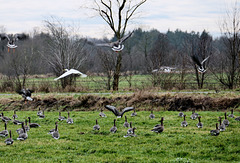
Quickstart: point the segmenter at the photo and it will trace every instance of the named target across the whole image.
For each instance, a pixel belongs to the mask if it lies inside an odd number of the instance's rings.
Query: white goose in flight
[[[64,69],[64,71],[67,71],[60,76],[59,77],[54,79],[54,80],[58,80],[65,77],[70,75],[73,74],[77,74],[81,76],[82,77],[87,77],[87,75],[80,72],[80,71],[73,69],[67,70],[69,69]]]

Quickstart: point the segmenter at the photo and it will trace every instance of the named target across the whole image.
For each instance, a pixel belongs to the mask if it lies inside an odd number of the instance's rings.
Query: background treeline
[[[122,53],[122,69],[121,67],[122,76],[131,87],[133,75],[140,74],[148,75],[151,81],[153,86],[157,86],[159,83],[174,80],[182,84],[184,90],[184,84],[188,82],[189,78],[189,74],[191,74],[191,80],[196,81],[198,88],[203,88],[204,83],[209,76],[217,82],[230,89],[238,87],[239,71],[239,55],[239,39],[234,41],[233,37],[228,37],[224,35],[222,37],[214,38],[206,31],[198,32],[185,32],[180,30],[170,31],[162,33],[157,30],[144,31],[139,28],[134,31],[134,35],[125,42],[125,47]],[[33,31],[28,40],[18,42],[18,47],[15,51],[6,49],[6,41],[0,41],[0,73],[3,74],[2,80],[6,79],[7,81],[14,80],[18,88],[24,87],[27,79],[29,75],[44,74],[49,74],[49,76],[59,76],[64,68],[74,68],[91,76],[101,76],[106,85],[106,89],[111,89],[111,81],[113,77],[114,67],[118,53],[114,52],[109,48],[105,47],[98,47],[93,44],[103,42],[108,42],[116,40],[115,36],[109,40],[106,38],[101,39],[91,38],[83,38],[77,35],[71,34],[65,27],[61,25],[56,26],[50,22],[46,22],[47,32]],[[199,74],[191,59],[190,55],[197,55],[201,61],[208,56],[210,57],[206,64],[207,69],[207,73],[203,74]],[[175,69],[174,73],[151,72],[163,66],[174,67]],[[77,78],[72,78],[71,81],[61,81],[60,85],[64,88],[74,82]]]

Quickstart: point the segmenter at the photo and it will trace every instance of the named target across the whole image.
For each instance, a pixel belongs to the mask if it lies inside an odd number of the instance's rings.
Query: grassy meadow
[[[0,162],[207,162],[239,162],[240,158],[240,122],[234,120],[229,118],[230,125],[225,132],[221,132],[219,136],[215,137],[210,135],[210,130],[214,129],[219,116],[223,116],[224,112],[209,112],[211,111],[198,112],[202,117],[202,121],[204,126],[201,130],[196,127],[198,121],[190,119],[191,112],[185,112],[187,115],[186,119],[189,124],[186,128],[181,127],[182,118],[178,117],[178,112],[168,111],[164,111],[154,112],[156,119],[149,119],[150,111],[139,111],[137,117],[130,117],[131,112],[127,112],[128,121],[133,123],[133,127],[137,127],[136,132],[137,137],[129,137],[125,138],[122,136],[126,135],[127,129],[123,127],[124,118],[117,119],[116,125],[118,129],[115,134],[108,132],[113,125],[113,121],[115,117],[111,112],[104,110],[108,118],[103,118],[99,117],[99,111],[92,111],[80,112],[74,111],[70,112],[70,117],[74,119],[74,124],[67,124],[66,121],[59,122],[59,127],[60,139],[56,140],[51,137],[51,135],[47,134],[49,130],[55,127],[54,123],[58,120],[58,112],[54,111],[49,112],[45,112],[46,118],[40,120],[37,116],[37,111],[17,111],[18,120],[23,120],[30,116],[33,123],[38,123],[42,126],[39,128],[32,128],[28,133],[28,139],[21,142],[16,140],[18,136],[15,130],[21,126],[14,125],[11,121],[8,124],[8,130],[13,130],[13,137],[14,141],[13,145],[6,146],[4,142],[5,138],[0,138]],[[161,117],[164,117],[164,124],[165,128],[163,133],[159,134],[150,131],[155,125],[160,123],[159,121]],[[97,118],[101,129],[98,131],[93,131],[93,127]],[[13,112],[4,111],[4,115],[9,117],[13,116]],[[0,122],[0,131],[4,130],[4,123]],[[67,112],[62,112],[62,116],[67,116]],[[235,116],[240,116],[239,113],[235,113]]]

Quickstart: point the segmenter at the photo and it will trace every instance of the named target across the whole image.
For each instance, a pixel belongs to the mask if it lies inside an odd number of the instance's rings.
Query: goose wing
[[[8,35],[6,34],[0,34],[0,39],[3,40],[7,39],[9,42],[10,39]]]
[[[112,43],[99,43],[94,45],[99,46],[103,46],[108,47],[112,47]]]
[[[117,111],[116,107],[110,105],[106,105],[105,108],[109,110],[110,111],[111,111],[117,116],[121,115],[120,114],[118,110]]]
[[[130,37],[131,37],[134,31],[129,34],[123,37],[118,41],[121,43],[122,43],[128,39]]]
[[[126,109],[125,107],[121,113],[122,116],[125,112],[127,112],[135,109],[134,108],[134,107],[126,107]]]
[[[201,63],[202,64],[207,61],[210,56],[208,56],[208,57],[204,59]]]
[[[62,75],[57,78],[53,79],[55,80],[58,80],[72,74],[72,72],[70,71],[68,71],[62,74]]]
[[[87,75],[82,73],[82,72],[79,71],[74,69],[70,69],[69,71],[73,74],[78,74],[82,76],[80,77],[87,77]]]
[[[196,55],[192,55],[191,57],[194,63],[198,65],[200,68],[202,65],[199,60],[197,56]]]
[[[28,38],[28,35],[27,35],[23,33],[21,34],[15,34],[14,37],[16,40],[23,40]]]

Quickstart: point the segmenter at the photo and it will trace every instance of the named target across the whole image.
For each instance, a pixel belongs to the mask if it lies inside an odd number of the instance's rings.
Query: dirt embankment
[[[15,100],[11,98],[4,98],[0,99],[1,109],[4,110],[35,110],[40,107],[46,110],[75,110],[79,110],[86,111],[99,109],[103,105],[109,104],[123,108],[127,106],[135,106],[139,110],[150,110],[153,106],[154,110],[185,111],[194,109],[199,110],[224,110],[228,108],[237,108],[240,103],[240,97],[212,97],[205,95],[178,95],[180,94],[171,95],[169,94],[161,95],[150,93],[140,93],[142,92],[129,95],[114,95],[109,97],[105,97],[94,95],[84,95],[76,97],[71,96],[59,97],[58,98],[52,97],[35,97],[33,102],[24,103],[22,100]]]

